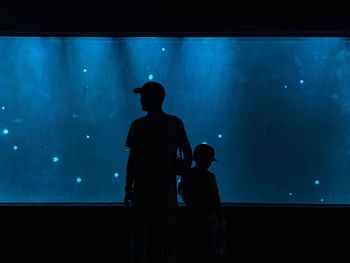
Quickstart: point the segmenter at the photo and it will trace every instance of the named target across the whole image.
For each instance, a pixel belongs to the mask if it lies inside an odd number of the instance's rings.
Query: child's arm
[[[214,208],[219,220],[221,223],[221,224],[225,226],[226,224],[224,217],[223,209],[222,209],[220,197],[217,185],[215,176],[213,175],[211,178],[211,191],[214,204]]]

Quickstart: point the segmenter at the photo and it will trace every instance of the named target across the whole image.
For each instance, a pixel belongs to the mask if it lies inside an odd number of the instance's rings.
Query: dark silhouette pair
[[[223,226],[225,223],[220,204],[220,200],[214,175],[207,170],[214,159],[214,150],[209,145],[197,145],[194,155],[197,165],[191,169],[193,159],[192,150],[183,123],[180,118],[166,113],[161,109],[165,96],[165,88],[157,82],[147,82],[142,87],[136,88],[132,91],[141,95],[141,102],[142,110],[147,112],[147,115],[137,119],[131,123],[125,146],[130,149],[126,172],[126,182],[124,203],[130,214],[130,224],[131,228],[130,239],[130,263],[148,262],[149,237],[157,237],[159,246],[159,254],[163,263],[177,263],[176,230],[176,209],[178,205],[176,179],[179,161],[176,156],[179,149],[183,152],[182,168],[187,171],[182,177],[179,190],[193,214],[194,220],[209,220],[213,236],[219,237],[216,225]],[[206,195],[205,191],[209,191],[210,200],[207,205],[197,203],[205,201],[198,198],[198,183],[206,180],[211,187],[202,191],[202,195]],[[214,242],[218,249],[223,249],[219,242]],[[212,149],[212,156],[208,154],[210,149]]]

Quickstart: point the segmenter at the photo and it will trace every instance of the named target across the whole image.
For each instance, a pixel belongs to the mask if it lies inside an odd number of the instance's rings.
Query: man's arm
[[[130,152],[127,164],[126,175],[126,185],[125,189],[130,191],[132,190],[135,177],[134,166],[134,153],[133,149],[130,149]]]
[[[134,152],[132,148],[130,148],[130,152],[127,164],[126,173],[126,181],[125,192],[124,203],[126,207],[130,207],[131,205],[131,194],[132,194],[135,177],[134,154]]]
[[[183,123],[179,118],[180,130],[180,144],[179,146],[182,150],[184,154],[184,158],[187,166],[187,170],[190,170],[192,165],[193,158],[191,146],[187,136],[185,128]]]
[[[126,169],[126,182],[125,191],[124,204],[128,209],[131,205],[132,193],[134,185],[135,175],[135,146],[136,136],[137,138],[135,131],[136,131],[135,126],[135,122],[132,122],[130,126],[130,127],[126,141],[125,146],[129,148],[129,156]]]

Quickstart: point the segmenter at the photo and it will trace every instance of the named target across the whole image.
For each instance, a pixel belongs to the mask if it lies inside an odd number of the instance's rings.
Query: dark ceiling
[[[5,32],[99,32],[160,32],[164,33],[177,32],[223,32],[227,31],[246,32],[265,32],[269,31],[280,32],[309,31],[335,31],[339,32],[350,31],[350,17],[344,4],[333,1],[324,2],[320,1],[314,3],[309,1],[300,2],[287,0],[276,3],[269,1],[220,1],[141,1],[137,2],[128,0],[122,1],[88,0],[67,0],[28,1],[24,2],[13,0],[1,4],[0,13],[0,31]]]

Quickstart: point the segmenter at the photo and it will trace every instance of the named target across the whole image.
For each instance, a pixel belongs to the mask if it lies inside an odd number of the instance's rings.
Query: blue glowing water
[[[216,176],[222,202],[350,204],[350,90],[350,43],[348,38],[235,38],[223,37],[165,38],[135,37],[131,38],[53,37],[4,37],[0,38],[1,61],[0,66],[0,167],[1,181],[0,202],[122,202],[128,153],[124,145],[130,122],[142,114],[139,97],[131,91],[150,79],[163,83],[166,89],[164,110],[181,118],[185,125],[192,147],[204,142],[213,145],[218,160],[209,168]]]

